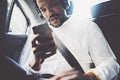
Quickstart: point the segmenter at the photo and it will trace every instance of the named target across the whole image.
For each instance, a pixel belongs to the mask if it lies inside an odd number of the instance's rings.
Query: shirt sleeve
[[[120,67],[116,61],[116,56],[115,58],[114,54],[111,49],[102,33],[102,32],[97,25],[98,24],[92,23],[91,24],[91,25],[89,29],[88,36],[89,34],[89,40],[88,44],[89,42],[89,47],[90,55],[96,67],[93,69],[91,69],[92,71],[98,75],[99,75],[100,80],[111,80],[118,75],[120,68]]]

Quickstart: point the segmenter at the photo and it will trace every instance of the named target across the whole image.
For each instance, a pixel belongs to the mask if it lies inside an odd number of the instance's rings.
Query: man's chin
[[[57,28],[61,26],[61,24],[53,24],[51,23],[49,24],[55,28]]]

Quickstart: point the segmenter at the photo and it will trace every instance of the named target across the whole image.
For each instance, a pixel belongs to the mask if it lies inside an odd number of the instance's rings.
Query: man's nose
[[[54,12],[55,11],[49,8],[47,11],[47,13],[49,16],[50,17]]]

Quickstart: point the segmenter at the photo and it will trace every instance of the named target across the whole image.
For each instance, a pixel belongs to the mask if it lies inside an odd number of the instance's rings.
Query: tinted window
[[[16,3],[15,3],[13,8],[10,22],[9,32],[15,34],[21,34],[25,33],[25,32],[27,28],[27,21],[24,15],[21,10],[17,5]]]

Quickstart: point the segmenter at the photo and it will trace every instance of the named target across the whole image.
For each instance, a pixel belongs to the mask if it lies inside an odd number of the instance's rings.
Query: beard
[[[62,25],[62,20],[60,16],[58,15],[60,14],[55,14],[51,15],[48,21],[49,21],[50,25],[57,28],[58,27]]]

